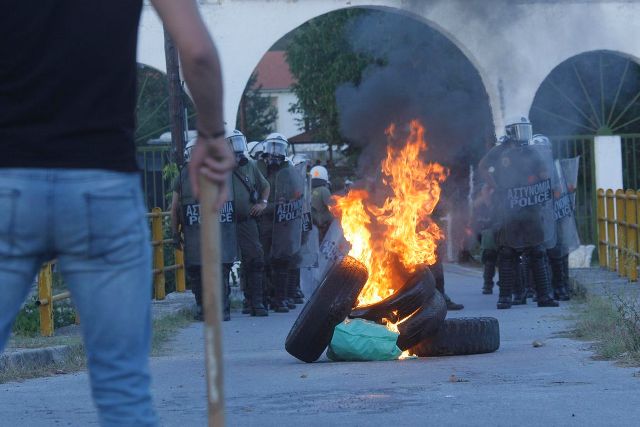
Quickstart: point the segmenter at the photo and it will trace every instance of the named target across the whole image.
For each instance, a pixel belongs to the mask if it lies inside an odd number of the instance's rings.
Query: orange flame
[[[409,124],[409,132],[403,144],[399,144],[395,124],[390,125],[385,132],[389,141],[386,158],[381,163],[382,183],[389,195],[380,206],[373,202],[368,191],[361,189],[353,189],[346,196],[336,197],[332,212],[340,219],[345,237],[352,246],[349,255],[361,261],[368,268],[369,278],[358,299],[358,305],[372,304],[392,295],[395,290],[403,285],[408,275],[421,265],[433,265],[436,261],[436,245],[444,236],[443,231],[429,218],[440,199],[441,185],[449,173],[441,164],[424,162],[421,158],[427,149],[424,127],[416,119]]]

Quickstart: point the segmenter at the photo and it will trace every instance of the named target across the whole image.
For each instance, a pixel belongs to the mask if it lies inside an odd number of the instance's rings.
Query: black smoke
[[[360,84],[356,86],[349,84],[340,87],[336,95],[340,114],[341,132],[353,145],[363,148],[359,164],[362,173],[370,166],[376,167],[384,154],[387,141],[383,130],[393,121],[401,128],[413,119],[418,119],[426,126],[429,148],[428,159],[448,165],[454,175],[459,168],[466,174],[469,164],[475,163],[486,150],[486,141],[493,138],[493,126],[488,97],[478,73],[462,52],[449,40],[426,24],[402,15],[371,10],[351,24],[350,33],[353,49],[379,59],[379,64],[367,69]]]

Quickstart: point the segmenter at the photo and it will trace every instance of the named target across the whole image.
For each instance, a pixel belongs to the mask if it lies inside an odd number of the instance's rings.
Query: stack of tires
[[[318,359],[331,341],[334,328],[347,317],[364,319],[382,324],[386,322],[397,323],[399,335],[397,343],[398,347],[418,356],[434,356],[488,353],[498,349],[500,342],[498,321],[494,318],[461,318],[445,320],[447,311],[444,297],[435,287],[435,279],[427,267],[417,270],[408,281],[391,296],[375,304],[353,308],[368,276],[365,266],[348,256],[332,268],[304,307],[286,339],[285,348],[291,355],[305,362],[312,362]]]

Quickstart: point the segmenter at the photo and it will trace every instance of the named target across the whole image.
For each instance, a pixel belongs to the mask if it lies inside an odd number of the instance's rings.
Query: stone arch
[[[410,10],[394,5],[379,5],[369,1],[361,2],[353,2],[348,5],[331,5],[320,13],[310,13],[303,18],[290,21],[284,30],[270,36],[267,43],[269,45],[260,52],[253,52],[250,67],[245,66],[241,72],[235,73],[234,81],[237,77],[241,82],[234,82],[227,95],[231,104],[225,107],[227,121],[235,123],[236,112],[240,103],[241,96],[246,84],[262,57],[276,42],[308,21],[323,15],[345,9],[354,8],[367,9],[402,15],[421,23],[438,32],[459,49],[479,76],[489,101],[489,108],[494,125],[501,122],[500,111],[500,97],[496,86],[473,53],[451,32],[436,22]],[[266,42],[262,41],[259,45],[264,46]]]

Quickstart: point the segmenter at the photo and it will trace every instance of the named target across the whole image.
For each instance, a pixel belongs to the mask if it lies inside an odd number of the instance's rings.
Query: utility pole
[[[184,164],[184,152],[186,132],[186,120],[181,79],[180,74],[178,53],[169,34],[165,28],[164,30],[166,63],[169,98],[170,128],[172,140],[172,145],[177,165],[180,166]]]

